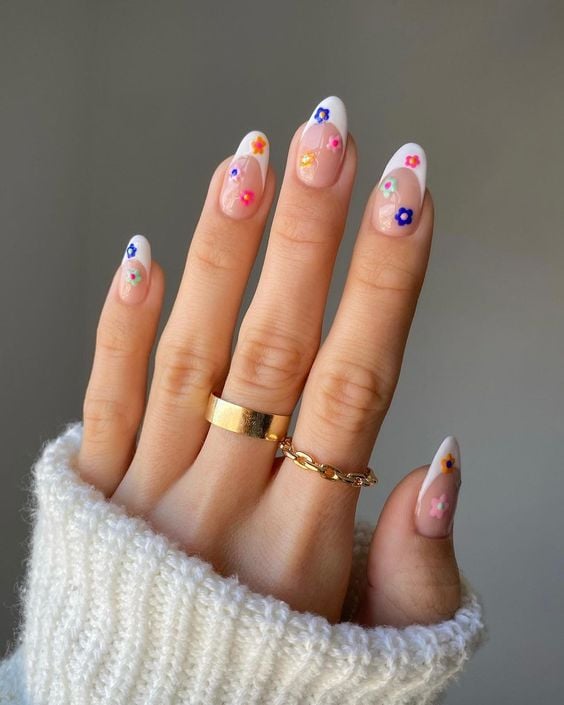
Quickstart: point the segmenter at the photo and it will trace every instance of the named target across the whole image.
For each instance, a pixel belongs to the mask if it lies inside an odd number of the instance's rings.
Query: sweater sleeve
[[[334,625],[318,615],[296,612],[279,599],[254,593],[235,577],[223,578],[201,559],[188,555],[141,519],[133,517],[80,479],[74,469],[83,427],[76,421],[45,446],[33,468],[34,496],[32,544],[22,602],[23,618],[13,653],[0,663],[0,704],[5,705],[361,705],[422,705],[432,702],[464,664],[480,640],[483,629],[480,604],[465,580],[462,605],[452,619],[432,626],[414,625],[399,629],[388,627],[364,628],[347,621]],[[346,606],[351,615],[359,595],[370,532],[365,525],[358,525],[355,540],[355,560]]]

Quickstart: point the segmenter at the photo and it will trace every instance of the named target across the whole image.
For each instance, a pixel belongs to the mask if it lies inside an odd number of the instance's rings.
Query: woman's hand
[[[98,327],[95,360],[84,403],[84,431],[78,466],[82,476],[132,513],[145,516],[155,528],[181,543],[189,554],[198,554],[224,575],[236,574],[253,590],[281,598],[295,608],[339,621],[351,569],[353,526],[358,489],[298,468],[290,459],[275,460],[276,443],[240,435],[209,424],[204,417],[210,391],[257,411],[289,416],[304,391],[293,439],[296,448],[348,472],[364,471],[396,385],[406,340],[427,265],[433,224],[432,200],[425,188],[425,154],[417,144],[406,145],[395,154],[371,196],[360,227],[343,296],[327,338],[319,349],[323,314],[335,259],[345,224],[356,168],[356,146],[347,131],[344,105],[335,97],[323,101],[293,139],[258,288],[241,326],[233,356],[231,345],[240,305],[274,195],[274,177],[268,166],[268,141],[261,133],[249,133],[235,156],[216,169],[192,243],[175,304],[156,351],[155,370],[146,404],[146,376],[163,298],[163,270],[151,260],[148,242],[141,235],[133,238],[111,284]],[[451,528],[460,474],[457,444],[449,437],[441,447],[424,482],[426,468],[415,470],[393,491],[381,515],[370,550],[367,585],[356,620],[367,625],[438,621],[451,616],[460,604],[460,581],[452,547]]]

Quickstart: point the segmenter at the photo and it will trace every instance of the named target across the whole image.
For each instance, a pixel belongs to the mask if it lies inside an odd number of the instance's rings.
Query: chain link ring
[[[325,463],[319,463],[310,455],[302,451],[297,451],[293,446],[291,437],[285,436],[279,444],[279,448],[285,456],[291,460],[300,468],[318,473],[322,477],[330,481],[340,481],[346,484],[357,487],[362,487],[373,486],[379,481],[369,466],[364,473],[347,473],[332,465]]]

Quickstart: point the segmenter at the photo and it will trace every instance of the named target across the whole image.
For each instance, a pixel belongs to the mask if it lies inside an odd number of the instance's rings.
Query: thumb
[[[368,556],[366,585],[355,621],[367,626],[384,625],[400,627],[415,623],[428,624],[451,618],[460,605],[461,595],[460,577],[453,547],[452,528],[460,482],[460,451],[456,439],[450,435],[443,441],[430,465],[413,471],[396,486],[385,504],[373,536]]]

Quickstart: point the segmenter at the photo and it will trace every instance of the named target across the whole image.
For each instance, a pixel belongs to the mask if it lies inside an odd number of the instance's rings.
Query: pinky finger
[[[85,480],[98,488],[107,496],[111,496],[125,474],[134,452],[137,432],[144,412],[149,358],[155,339],[164,294],[164,278],[162,270],[156,263],[152,263],[149,241],[143,235],[135,235],[128,243],[121,263],[113,278],[101,315],[97,330],[94,362],[83,405],[83,437],[78,459],[78,471]]]

